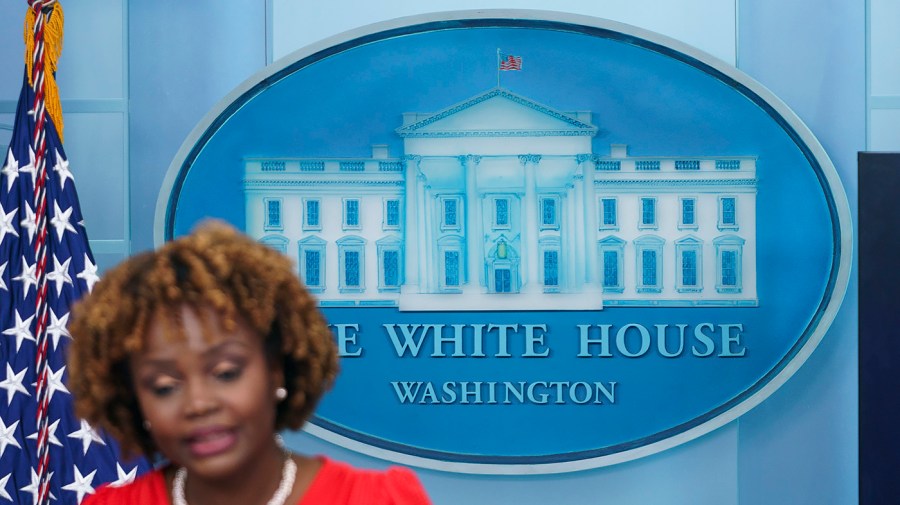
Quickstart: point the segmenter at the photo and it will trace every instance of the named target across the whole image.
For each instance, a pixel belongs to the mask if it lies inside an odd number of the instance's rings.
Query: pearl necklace
[[[297,470],[297,466],[291,457],[288,456],[283,467],[281,480],[278,487],[272,497],[267,503],[267,505],[284,505],[285,502],[292,490],[296,475]],[[172,495],[173,493],[173,505],[187,505],[184,491],[187,474],[186,468],[180,467],[176,472],[173,482]]]

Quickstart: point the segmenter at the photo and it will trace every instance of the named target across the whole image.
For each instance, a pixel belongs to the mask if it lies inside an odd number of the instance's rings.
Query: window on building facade
[[[403,266],[401,253],[402,243],[400,237],[390,236],[376,242],[379,260],[380,271],[379,272],[379,291],[394,292],[398,292],[403,281]]]
[[[538,250],[540,255],[539,270],[542,274],[543,284],[543,291],[549,293],[560,291],[561,277],[565,265],[561,265],[561,237],[557,234],[545,234],[539,241],[539,248]],[[513,262],[509,265],[514,274],[517,266],[515,262],[516,258],[510,258]],[[516,291],[519,286],[515,286]]]
[[[552,197],[541,197],[541,229],[559,229],[559,198],[554,196]]]
[[[459,251],[444,251],[444,284],[448,287],[456,287],[460,286],[460,256]]]
[[[433,273],[433,282],[437,284],[438,288],[441,292],[452,293],[458,293],[463,283],[466,281],[464,260],[462,252],[465,248],[464,236],[453,234],[454,235],[446,234],[437,241],[438,264],[436,269]]]
[[[719,200],[719,230],[738,230],[736,203],[736,197],[721,197]]]
[[[641,267],[642,283],[644,287],[656,287],[659,283],[658,278],[657,255],[657,251],[646,249],[641,252]]]
[[[656,228],[656,199],[654,198],[645,197],[640,199],[640,224],[639,228]]]
[[[675,241],[676,255],[676,290],[680,292],[698,292],[702,291],[703,284],[702,275],[702,241],[693,236],[689,236]]]
[[[399,251],[395,250],[385,250],[382,257],[383,277],[383,284],[385,288],[392,288],[399,287],[400,283],[400,270]]]
[[[618,251],[612,250],[603,251],[603,284],[604,288],[615,287],[619,287],[620,283],[619,278],[619,255]]]
[[[728,288],[737,286],[737,252],[732,250],[722,250],[722,262],[721,269],[722,273],[721,278],[721,286]]]
[[[384,229],[399,229],[400,225],[400,199],[386,199],[384,202],[384,215],[383,219],[384,225]]]
[[[743,246],[746,240],[734,235],[727,235],[713,240],[716,251],[716,268],[717,272],[716,287],[717,291],[721,293],[738,293],[742,291],[742,260]]]
[[[304,219],[304,230],[317,230],[321,229],[321,222],[320,209],[321,203],[319,199],[304,199],[304,206],[305,210]]]
[[[361,292],[365,290],[365,262],[364,258],[365,242],[361,237],[345,237],[337,241],[339,252],[339,290],[342,292]]]
[[[441,209],[442,229],[460,229],[461,218],[460,214],[461,210],[461,199],[458,197],[445,197],[440,200]]]
[[[319,286],[322,281],[321,260],[322,262],[321,252],[317,250],[306,250],[304,256],[304,274],[303,278],[307,286]]]
[[[698,278],[697,275],[697,258],[696,251],[691,250],[682,251],[681,260],[682,258],[682,282],[684,286],[696,286]]]
[[[264,226],[266,230],[278,230],[283,229],[282,220],[282,199],[278,198],[268,198],[264,200],[265,214],[265,221]]]
[[[357,199],[344,199],[344,229],[356,229],[360,228],[360,201]]]
[[[359,287],[361,283],[360,266],[360,251],[346,251],[344,255],[344,287]]]
[[[559,251],[554,249],[543,251],[543,260],[544,286],[552,288],[559,286]]]
[[[679,228],[684,229],[696,229],[698,228],[696,216],[696,208],[697,202],[696,198],[687,197],[680,199],[681,208],[680,217]]]
[[[299,242],[300,276],[307,288],[313,292],[322,292],[325,288],[325,275],[326,242],[318,237],[307,237]]]
[[[644,236],[635,240],[635,246],[637,254],[637,291],[640,293],[657,293],[662,290],[663,268],[662,257],[664,241],[661,238],[653,236]]]
[[[614,198],[602,198],[600,201],[600,229],[613,229],[617,228],[617,200]]]
[[[603,291],[609,293],[621,293],[624,289],[623,257],[625,241],[616,237],[607,237],[599,242],[601,277]]]
[[[510,228],[510,200],[507,198],[494,198],[494,228]]]

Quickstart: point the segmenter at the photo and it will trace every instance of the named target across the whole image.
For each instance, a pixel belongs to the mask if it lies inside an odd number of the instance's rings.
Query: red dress
[[[355,469],[346,464],[338,462],[322,457],[322,465],[304,495],[296,505],[429,505],[430,501],[414,473],[406,468],[393,467],[384,472]],[[162,471],[157,470],[143,475],[132,483],[122,487],[105,486],[97,490],[96,494],[86,497],[81,505],[170,505],[169,497]]]

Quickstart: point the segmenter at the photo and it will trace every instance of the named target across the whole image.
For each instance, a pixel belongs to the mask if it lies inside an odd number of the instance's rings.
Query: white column
[[[541,155],[528,154],[519,156],[520,161],[523,165],[525,173],[524,215],[523,219],[522,232],[524,247],[523,266],[526,273],[522,289],[523,292],[541,292],[541,279],[538,268],[539,264],[538,230],[539,224],[539,218],[536,185],[536,168],[541,158]]]
[[[597,247],[598,213],[596,196],[594,191],[595,155],[592,155],[581,164],[582,173],[582,190],[584,202],[584,226],[581,233],[585,239],[585,250],[586,254],[584,262],[586,266],[585,281],[588,285],[599,285],[599,259]]]
[[[404,248],[404,285],[412,292],[416,293],[420,292],[420,270],[421,266],[420,257],[420,243],[422,235],[419,227],[421,223],[420,214],[422,208],[420,198],[419,164],[422,157],[411,155],[404,157],[405,169],[405,223],[403,232]]]
[[[418,255],[414,260],[418,265],[418,269],[419,293],[429,293],[430,283],[428,264],[426,258],[430,257],[431,252],[427,240],[427,230],[432,224],[427,220],[429,207],[434,203],[426,200],[425,193],[425,175],[418,171],[416,177],[416,192],[417,208],[416,212],[420,214],[417,220],[417,226],[418,234],[417,238],[418,246]]]
[[[438,292],[440,283],[439,276],[444,274],[440,270],[440,265],[439,250],[436,237],[440,228],[441,218],[443,210],[438,199],[433,194],[431,185],[425,183],[423,186],[424,199],[426,203],[424,209],[424,220],[426,224],[425,228],[423,253],[426,275],[426,292],[430,293],[434,293]]]
[[[583,247],[584,240],[580,223],[580,206],[578,202],[578,187],[576,186],[579,181],[575,180],[574,183],[566,186],[565,200],[563,204],[565,221],[560,220],[561,228],[561,247],[560,262],[565,262],[566,275],[564,287],[567,292],[580,292],[583,282]]]
[[[466,234],[466,266],[467,278],[466,291],[481,292],[481,286],[485,284],[481,278],[482,266],[484,260],[483,243],[480,218],[481,214],[481,203],[477,188],[476,169],[482,157],[475,155],[459,156],[460,161],[466,172]]]

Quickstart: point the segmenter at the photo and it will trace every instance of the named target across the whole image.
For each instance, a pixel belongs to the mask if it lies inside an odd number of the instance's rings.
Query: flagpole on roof
[[[501,51],[500,48],[497,48],[497,60],[496,64],[497,82],[497,86],[499,89],[500,85],[500,55]]]

